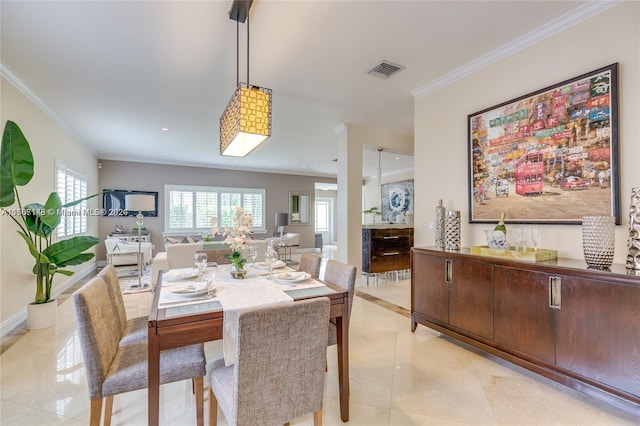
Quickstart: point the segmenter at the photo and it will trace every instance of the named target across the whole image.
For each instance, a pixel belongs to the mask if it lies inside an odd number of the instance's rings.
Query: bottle
[[[504,233],[506,237],[506,227],[504,221],[505,215],[504,211],[502,214],[501,212],[500,220],[499,222],[494,229],[494,231],[499,231]]]

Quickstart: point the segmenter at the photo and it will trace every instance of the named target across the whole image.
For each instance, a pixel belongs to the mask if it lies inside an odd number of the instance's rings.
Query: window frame
[[[164,228],[165,234],[199,234],[211,231],[211,225],[204,227],[197,227],[197,212],[195,208],[192,209],[191,227],[173,228],[170,226],[171,220],[171,191],[186,192],[192,193],[192,201],[195,205],[196,195],[198,192],[217,193],[216,217],[222,217],[221,211],[222,207],[221,198],[221,194],[226,193],[240,193],[242,198],[246,194],[261,196],[261,217],[262,227],[258,227],[254,226],[253,230],[254,234],[266,233],[266,189],[262,188],[247,188],[227,187],[192,185],[182,185],[166,184],[164,187]],[[224,225],[218,222],[218,226],[222,227]],[[258,222],[254,218],[254,223]]]
[[[56,160],[55,169],[55,190],[60,198],[62,205],[88,196],[88,178]],[[86,235],[88,231],[87,206],[87,199],[75,205],[62,210],[67,211],[71,211],[75,213],[60,214],[60,223],[54,232],[56,240],[60,240],[78,236]],[[72,179],[72,183],[73,189],[70,194],[66,191],[68,186],[66,183],[68,179]],[[60,173],[64,173],[65,187],[60,189]],[[80,190],[78,195],[75,190],[76,185],[80,185]],[[70,226],[72,232],[67,232]],[[70,196],[72,199],[66,199]]]

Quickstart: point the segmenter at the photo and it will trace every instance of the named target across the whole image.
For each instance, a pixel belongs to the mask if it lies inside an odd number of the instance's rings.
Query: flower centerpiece
[[[253,224],[252,216],[244,212],[243,207],[237,207],[234,214],[233,225],[231,228],[225,228],[223,235],[225,238],[225,242],[229,244],[233,254],[225,254],[225,257],[229,259],[232,263],[233,268],[232,275],[235,278],[244,278],[246,275],[245,264],[246,260],[243,256],[243,248],[252,240],[253,232],[252,228]]]

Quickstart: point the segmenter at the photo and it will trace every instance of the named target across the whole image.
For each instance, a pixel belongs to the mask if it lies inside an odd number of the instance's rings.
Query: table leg
[[[159,422],[159,401],[160,373],[159,369],[160,360],[159,337],[156,333],[154,328],[150,326],[148,333],[148,426],[158,426]]]
[[[339,389],[340,403],[341,419],[344,423],[349,421],[349,397],[350,393],[349,376],[349,350],[348,327],[349,323],[348,314],[348,298],[345,297],[343,308],[342,316],[336,318],[337,340],[338,371],[339,377]]]

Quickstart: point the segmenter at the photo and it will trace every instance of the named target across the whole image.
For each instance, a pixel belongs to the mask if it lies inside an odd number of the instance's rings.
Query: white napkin
[[[252,280],[252,283],[243,284],[236,282],[237,284],[225,287],[218,297],[224,311],[223,332],[223,345],[225,365],[232,365],[235,360],[235,354],[237,335],[239,316],[243,309],[262,306],[285,303],[293,303],[293,299],[281,290],[272,286],[269,282],[261,283],[256,280]]]

